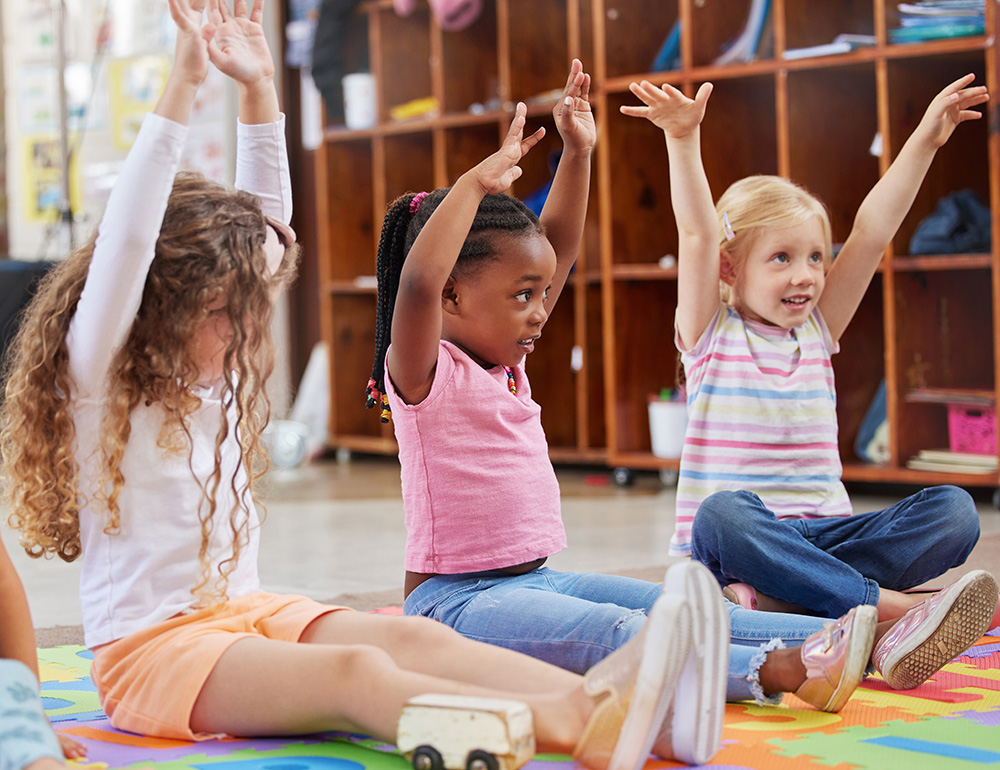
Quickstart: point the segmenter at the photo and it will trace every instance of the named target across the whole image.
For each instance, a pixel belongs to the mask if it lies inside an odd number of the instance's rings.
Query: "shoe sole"
[[[877,622],[877,608],[870,605],[857,606],[855,611],[854,626],[844,665],[843,673],[840,682],[821,711],[832,713],[839,712],[845,705],[863,678],[870,658]]]
[[[633,694],[614,749],[608,763],[607,770],[638,770],[645,764],[676,689],[691,646],[692,612],[686,601],[679,597],[661,595],[654,604],[646,620],[646,635]]]
[[[920,686],[945,665],[970,647],[987,631],[994,614],[998,598],[997,581],[987,572],[981,570],[966,574],[953,588],[957,589],[951,602],[938,605],[925,622],[926,630],[907,639],[888,655],[883,666],[883,678],[893,690],[907,690]]]
[[[678,692],[687,704],[689,698],[693,700],[693,708],[674,708],[671,739],[674,757],[690,764],[704,764],[710,761],[720,746],[725,710],[730,634],[730,622],[717,581],[710,571],[699,562],[683,562],[669,568],[664,579],[664,593],[684,596],[691,608],[693,619],[692,650],[686,662]]]

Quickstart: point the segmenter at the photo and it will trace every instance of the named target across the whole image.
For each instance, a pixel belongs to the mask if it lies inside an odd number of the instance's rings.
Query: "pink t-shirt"
[[[386,384],[399,451],[407,538],[404,567],[411,572],[450,574],[489,570],[520,564],[556,553],[566,546],[557,479],[550,461],[538,404],[533,401],[522,363],[514,371],[517,394],[509,392],[507,374],[501,366],[485,370],[455,345],[442,340],[431,391],[421,403],[407,406],[397,395],[387,374]]]

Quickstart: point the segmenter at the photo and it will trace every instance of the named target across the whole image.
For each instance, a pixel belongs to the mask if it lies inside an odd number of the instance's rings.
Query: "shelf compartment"
[[[841,33],[866,35],[875,35],[875,12],[872,0],[844,0],[840,2],[815,2],[815,0],[784,0],[785,49],[805,48],[830,43]]]
[[[774,76],[759,75],[733,80],[715,82],[701,129],[702,158],[714,201],[718,199],[733,182],[754,174],[778,174],[777,156],[778,152],[776,97]],[[663,175],[667,173],[664,150]]]
[[[922,388],[994,390],[994,347],[983,342],[992,339],[993,323],[992,291],[989,271],[968,270],[932,273],[902,273],[895,276],[895,300],[898,330],[897,378],[900,395],[898,407],[898,442],[900,463],[924,449],[948,446],[947,412],[938,405],[907,401],[906,394]]]
[[[375,271],[374,257],[376,249],[372,180],[373,176],[372,146],[370,139],[360,139],[326,144],[321,155],[326,157],[325,174],[319,174],[320,179],[327,179],[326,189],[319,192],[318,200],[325,202],[325,207],[318,208],[317,215],[325,224],[327,237],[321,241],[322,251],[318,257],[325,263],[326,270],[320,273],[325,280],[348,281],[359,275],[373,275]]]
[[[511,193],[523,200],[538,193],[542,187],[552,180],[563,144],[550,113],[545,113],[528,119],[524,132],[526,136],[544,126],[546,133],[542,139],[527,155],[523,156],[518,165],[522,168],[522,174],[514,184]],[[507,126],[502,124],[501,128],[506,135]]]
[[[878,129],[875,68],[869,64],[848,67],[789,72],[787,80],[789,109],[789,176],[825,203],[830,213],[833,243],[844,242],[850,232],[860,203],[879,179],[878,159],[869,152]]]
[[[604,29],[604,46],[606,53],[606,76],[610,78],[630,76],[634,73],[649,73],[653,71],[653,64],[659,51],[679,16],[677,0],[619,0],[615,2],[602,2],[594,6],[603,11],[601,19],[595,18],[595,30]]]
[[[751,0],[715,0],[711,3],[699,2],[692,3],[691,15],[692,21],[691,39],[692,57],[692,66],[697,67],[713,65],[716,61],[740,35],[747,23],[752,4]],[[755,58],[771,59],[773,46],[767,42],[773,39],[773,13],[769,13],[764,21],[760,44],[754,54]]]
[[[377,407],[365,409],[365,386],[370,377],[374,353],[376,300],[373,295],[336,295],[330,298],[331,316],[331,391],[332,403],[330,429],[332,446],[341,445],[337,438],[341,436],[357,436],[371,438],[381,438],[391,434],[391,425],[385,425],[379,421]]]
[[[401,134],[383,138],[385,158],[385,206],[404,193],[411,192],[429,191],[435,188],[434,172],[433,135],[428,132],[411,134]]]
[[[598,145],[597,152],[607,152],[609,156],[610,188],[614,193],[608,202],[611,213],[611,236],[613,243],[613,262],[617,264],[632,263],[654,263],[667,253],[677,255],[677,231],[672,218],[666,150],[662,131],[647,120],[621,115],[619,105],[639,103],[631,93],[608,95],[608,113],[605,117],[602,138],[604,146]],[[644,159],[641,163],[624,162],[625,158]]]
[[[509,38],[511,42],[509,50],[509,93],[505,98],[511,102],[524,101],[530,104],[540,96],[556,89],[562,92],[569,70],[570,57],[567,24],[566,3],[543,3],[536,0],[508,0],[509,16]],[[585,68],[591,63],[584,61]]]
[[[408,102],[433,96],[431,73],[431,48],[429,7],[420,3],[411,15],[404,17],[397,15],[391,7],[377,9],[378,36],[380,40],[380,79],[378,96],[380,105],[380,122],[387,121],[391,109]]]
[[[336,23],[346,25],[338,39],[344,44],[336,53],[339,58],[340,77],[347,74],[371,71],[369,49],[370,29],[370,12],[361,10],[338,19]],[[326,129],[345,129],[344,105],[342,84],[338,78],[324,89],[324,103],[323,124]]]
[[[964,188],[972,188],[987,205],[989,200],[988,117],[966,122],[957,126],[952,137],[938,151],[909,212],[893,240],[894,254],[909,255],[911,238],[921,221],[934,210],[942,197]],[[893,60],[888,63],[889,103],[889,134],[888,148],[894,158],[918,124],[934,96],[952,81],[967,73],[976,73],[976,84],[985,84],[985,56],[980,52],[966,52],[961,54],[952,54]]]
[[[445,114],[456,113],[468,113],[475,102],[485,109],[499,109],[500,104],[497,38],[497,13],[496,0],[484,0],[481,12],[474,22],[460,31],[442,31],[442,69],[445,74],[443,81],[443,110]],[[451,73],[461,73],[461,76],[447,77]]]
[[[444,130],[446,186],[452,185],[464,173],[477,165],[484,159],[498,150],[501,142],[500,124],[495,122],[487,124],[449,128]]]
[[[842,462],[859,461],[853,449],[861,423],[884,376],[885,345],[883,336],[884,300],[883,276],[875,275],[854,316],[840,340],[840,352],[832,357],[837,395],[838,433]]]
[[[615,402],[608,417],[615,422],[617,438],[614,453],[651,452],[647,402],[649,394],[660,392],[662,388],[677,388],[681,377],[679,355],[673,343],[674,316],[676,309],[676,285],[660,281],[632,281],[614,284],[615,317],[613,322],[615,342],[612,366],[615,373]]]
[[[605,415],[604,352],[602,330],[603,307],[600,287],[587,286],[583,291],[584,297],[583,309],[585,319],[583,372],[586,376],[586,425],[579,428],[583,446],[591,450],[602,450],[607,447],[607,436]]]
[[[571,367],[572,350],[575,343],[574,327],[575,297],[571,286],[567,286],[544,326],[534,352],[526,357],[525,366],[530,380],[533,400],[541,406],[542,422],[548,443],[551,447],[572,448],[577,447],[577,393],[575,385],[576,376]]]

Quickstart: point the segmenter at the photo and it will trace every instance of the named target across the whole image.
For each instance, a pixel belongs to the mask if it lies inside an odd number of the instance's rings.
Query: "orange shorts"
[[[193,733],[190,727],[191,712],[205,682],[219,660],[230,645],[242,638],[257,637],[296,642],[310,623],[324,614],[348,608],[324,604],[302,596],[257,592],[230,600],[212,608],[177,616],[133,634],[95,648],[91,676],[96,686],[102,707],[114,727],[143,735],[201,741],[215,736]]]

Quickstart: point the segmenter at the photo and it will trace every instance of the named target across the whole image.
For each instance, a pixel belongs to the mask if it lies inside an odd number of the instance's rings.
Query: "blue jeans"
[[[421,615],[439,620],[467,637],[524,653],[580,674],[633,637],[645,622],[646,614],[661,592],[661,584],[613,575],[555,571],[542,567],[520,576],[496,571],[434,576],[414,589],[403,604],[406,615]],[[759,649],[775,639],[794,647],[823,626],[822,618],[750,611],[726,602],[732,624],[727,700],[763,699],[756,677],[764,658]]]
[[[745,491],[719,491],[702,501],[692,528],[692,557],[708,566],[722,585],[739,581],[750,584],[765,595],[796,604],[825,617],[838,617],[858,604],[878,604],[879,589],[904,590],[933,579],[964,562],[979,538],[979,518],[974,502],[966,491],[950,485],[926,489],[884,510],[841,518],[799,519],[777,519],[755,494]]]

